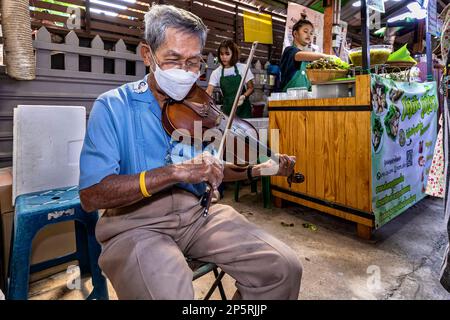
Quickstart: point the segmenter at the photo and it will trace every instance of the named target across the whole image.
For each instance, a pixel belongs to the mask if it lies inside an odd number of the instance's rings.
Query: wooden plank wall
[[[89,11],[88,15],[85,8],[86,0],[61,0],[66,3],[70,3],[75,7],[79,7],[81,11],[81,29],[75,30],[80,37],[92,38],[98,34],[105,40],[116,41],[122,38],[127,44],[136,45],[142,40],[144,26],[143,21],[145,12],[149,10],[150,4],[155,0],[140,0],[133,4],[118,0],[103,1],[123,7],[112,8],[104,5],[100,2],[90,2],[90,8],[96,10],[114,11],[120,15],[114,17]],[[159,1],[188,10],[201,17],[209,29],[207,41],[204,54],[215,53],[220,42],[225,39],[233,39],[241,48],[241,60],[244,62],[250,51],[251,43],[244,43],[243,16],[244,8],[255,11],[254,7],[232,1],[215,2],[210,0],[170,0],[168,1]],[[67,12],[67,7],[59,4],[51,3],[40,0],[29,0],[30,6],[45,10],[45,12],[30,10],[33,28],[37,29],[44,25],[51,32],[64,35],[69,31],[67,25],[68,17],[56,14],[52,11]],[[273,20],[273,45],[259,44],[254,60],[260,60],[263,64],[270,59],[274,62],[279,62],[282,52],[285,24],[285,17],[268,12],[264,12],[284,21]]]

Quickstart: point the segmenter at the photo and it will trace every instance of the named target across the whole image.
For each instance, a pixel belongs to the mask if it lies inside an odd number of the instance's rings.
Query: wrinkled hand
[[[285,154],[276,154],[280,158],[278,163],[271,159],[265,162],[260,165],[260,172],[262,176],[290,176],[294,171],[296,160],[296,156],[289,156]]]
[[[214,190],[218,188],[222,181],[224,176],[223,172],[224,168],[222,162],[208,152],[205,152],[188,161],[182,163],[176,166],[181,181],[194,184],[203,182],[207,182]]]
[[[244,102],[246,98],[246,97],[245,95],[241,95],[239,98],[238,102],[238,106],[241,106]]]
[[[296,161],[296,157],[294,156],[289,156],[285,154],[281,154],[283,155],[279,155],[280,159],[279,164],[279,169],[277,175],[280,176],[289,176],[294,172]]]

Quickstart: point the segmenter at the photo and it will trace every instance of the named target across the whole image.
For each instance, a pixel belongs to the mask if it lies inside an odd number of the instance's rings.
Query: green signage
[[[373,109],[371,117],[372,167],[372,208],[375,215],[376,228],[380,227],[425,197],[426,184],[432,160],[437,133],[437,120],[438,104],[436,82],[420,83],[397,82],[373,74],[371,80],[372,103]]]

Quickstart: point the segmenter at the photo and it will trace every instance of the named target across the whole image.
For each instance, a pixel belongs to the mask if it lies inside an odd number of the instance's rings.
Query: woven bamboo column
[[[1,0],[2,23],[5,49],[5,63],[9,76],[18,80],[33,80],[35,77],[35,71],[36,67],[35,58],[33,50],[31,24],[28,0]]]

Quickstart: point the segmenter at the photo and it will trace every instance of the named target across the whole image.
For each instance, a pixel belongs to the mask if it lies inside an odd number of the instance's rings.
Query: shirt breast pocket
[[[137,150],[140,167],[141,167],[140,171],[158,168],[166,165],[165,159],[169,146],[166,139],[166,134],[159,119],[147,110],[147,112],[141,112],[136,122],[137,126],[136,127],[136,142],[138,147]]]

